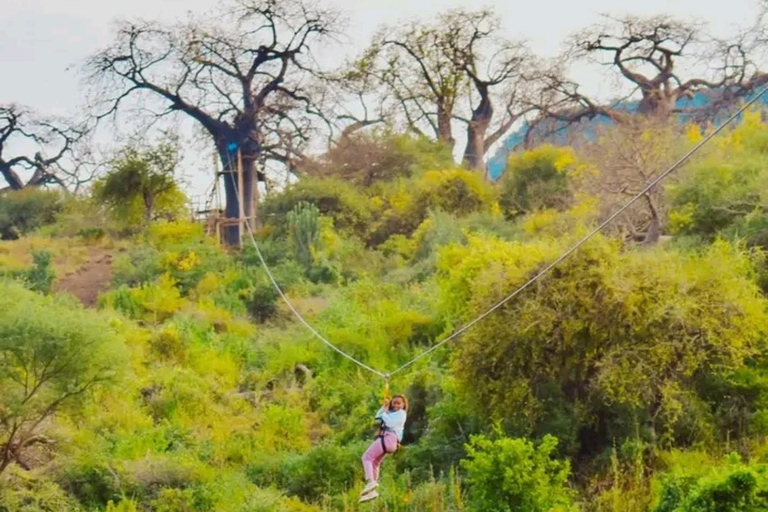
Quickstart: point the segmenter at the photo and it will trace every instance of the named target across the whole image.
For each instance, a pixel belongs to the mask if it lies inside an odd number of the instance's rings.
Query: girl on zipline
[[[380,425],[379,430],[374,440],[362,457],[362,461],[366,480],[366,484],[361,493],[360,502],[365,502],[376,498],[380,495],[377,492],[380,464],[388,453],[393,453],[398,449],[399,443],[402,439],[404,426],[406,421],[408,406],[407,398],[403,395],[395,395],[391,401],[385,399],[383,405],[376,414],[375,419]]]

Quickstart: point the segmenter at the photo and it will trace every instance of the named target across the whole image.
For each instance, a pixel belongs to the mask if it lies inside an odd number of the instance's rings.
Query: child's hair
[[[399,398],[403,401],[404,404],[403,409],[407,412],[409,408],[408,400],[405,396],[401,394],[397,394],[392,397],[392,401],[394,401],[394,399]]]

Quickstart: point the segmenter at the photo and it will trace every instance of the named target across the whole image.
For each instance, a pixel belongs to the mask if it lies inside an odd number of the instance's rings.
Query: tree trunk
[[[143,200],[145,208],[144,214],[145,222],[148,227],[151,222],[153,211],[154,201],[154,197],[150,194],[143,194]]]
[[[486,133],[490,124],[493,114],[493,108],[488,93],[488,87],[484,84],[477,84],[476,86],[481,96],[481,100],[477,107],[473,110],[471,118],[467,128],[467,142],[463,158],[464,165],[467,169],[482,171],[484,166],[485,143]]]
[[[255,161],[256,155],[251,155],[247,156],[243,156],[244,208],[244,213],[249,222],[252,229],[256,229],[262,226],[258,214],[259,193],[258,188],[259,174],[256,169]]]
[[[261,177],[255,168],[255,160],[259,153],[242,154],[243,170],[243,192],[244,213],[253,228],[260,226],[260,221],[257,216],[256,202],[258,198],[257,180]],[[229,153],[226,147],[219,150],[220,159],[222,164],[222,173],[224,181],[224,188],[226,201],[225,210],[225,218],[230,219],[238,219],[240,208],[237,190],[237,154],[235,149],[234,154]],[[238,245],[241,237],[238,225],[231,225],[224,228],[224,239],[227,245],[234,246]],[[247,228],[242,235],[247,237]]]
[[[484,140],[485,132],[487,125],[485,127],[470,123],[467,129],[467,142],[463,157],[463,164],[466,169],[483,171]]]
[[[659,87],[642,91],[642,98],[638,106],[638,113],[645,115],[653,116],[662,119],[668,119],[674,110],[677,98],[677,94],[666,91],[663,85]]]
[[[58,183],[66,192],[67,190],[66,185],[55,174],[48,172],[42,167],[36,167],[33,176],[28,180],[26,184],[22,181],[18,174],[6,163],[0,162],[0,174],[2,174],[8,184],[10,189],[15,190],[21,190],[28,187],[38,187],[46,184],[50,182]]]
[[[51,177],[50,173],[46,172],[42,166],[37,166],[32,176],[27,183],[27,186],[37,186],[45,184]]]
[[[660,232],[660,217],[657,206],[653,198],[651,197],[652,191],[644,195],[651,215],[651,222],[645,237],[642,243],[644,245],[653,245],[659,240]]]
[[[13,460],[9,457],[3,457],[2,461],[0,463],[0,474],[1,474],[5,471],[12,461]]]
[[[236,154],[232,154],[227,146],[228,142],[224,140],[217,143],[217,147],[222,167],[221,176],[224,183],[225,201],[224,216],[225,220],[237,219],[239,213],[239,208],[238,195],[236,191],[237,171]],[[236,246],[239,242],[240,238],[239,227],[236,225],[227,225],[222,230],[224,241],[228,246]]]
[[[17,433],[19,428],[15,420],[13,426],[4,445],[0,449],[0,475],[4,472],[12,461],[11,451],[12,445],[15,439]]]
[[[444,102],[438,102],[437,120],[438,136],[438,141],[448,145],[448,147],[453,148],[455,141],[452,135],[452,128],[451,124],[452,120],[452,109],[445,105]]]
[[[0,171],[11,189],[14,190],[20,190],[24,188],[24,184],[21,180],[17,173],[7,164],[3,162],[0,162]]]
[[[223,165],[222,175],[224,180],[225,202],[225,219],[231,220],[239,218],[239,197],[237,191],[237,168],[235,163],[231,162],[226,159],[222,159],[222,167]],[[231,224],[224,227],[224,240],[227,245],[232,246],[238,246],[240,239],[239,225]]]

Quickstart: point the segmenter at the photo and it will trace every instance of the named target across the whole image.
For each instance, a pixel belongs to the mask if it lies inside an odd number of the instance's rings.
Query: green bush
[[[161,323],[171,317],[181,309],[185,302],[171,275],[163,274],[158,280],[152,283],[144,284],[136,288],[129,288],[123,285],[115,290],[102,294],[99,299],[99,304],[120,312],[132,319],[156,324]]]
[[[280,263],[291,259],[292,253],[290,239],[286,236],[275,235],[257,239],[258,246],[261,253],[268,266],[273,267]],[[241,254],[241,260],[244,265],[256,267],[260,266],[261,262],[257,254],[256,249],[251,242],[244,244]]]
[[[318,210],[315,206],[305,202],[299,202],[287,215],[287,220],[294,252],[295,259],[306,267],[310,269],[316,256],[319,238],[318,215]]]
[[[84,242],[89,243],[94,243],[98,242],[102,240],[106,237],[106,230],[101,227],[86,227],[88,228],[83,228],[77,231],[77,236],[81,238]]]
[[[124,369],[126,352],[124,344],[100,315],[54,297],[44,297],[24,289],[19,285],[0,281],[0,399],[0,409],[2,416],[0,423],[0,446],[17,446],[19,453],[25,449],[25,443],[45,427],[59,410],[66,407],[72,414],[96,390],[115,378]],[[0,474],[16,457],[24,454],[3,450],[0,454]]]
[[[361,456],[365,449],[365,443],[353,443],[342,447],[326,443],[313,447],[307,454],[289,456],[281,459],[273,458],[263,460],[249,467],[249,475],[257,485],[264,487],[275,485],[289,493],[307,501],[315,502],[323,497],[342,493],[352,486],[361,474]]]
[[[121,256],[116,258],[112,266],[112,283],[113,287],[119,287],[124,285],[128,287],[134,287],[153,282],[161,276],[163,272],[161,263],[162,253],[155,248],[151,246],[141,244],[133,247],[126,253]]]
[[[33,251],[33,265],[28,269],[8,271],[4,273],[7,277],[21,281],[25,287],[33,291],[44,294],[48,294],[51,292],[53,283],[55,279],[55,274],[51,266],[51,252],[44,250],[39,251]]]
[[[509,157],[506,171],[501,179],[501,193],[499,203],[505,215],[510,218],[536,210],[551,208],[564,209],[571,203],[571,194],[569,190],[568,176],[566,170],[573,160],[570,150],[547,145],[543,145],[538,148],[520,153],[514,153]]]
[[[361,131],[341,138],[319,162],[309,162],[304,169],[307,174],[329,176],[352,182],[361,187],[374,187],[380,183],[403,177],[410,177],[430,170],[451,168],[455,165],[450,148],[446,145],[433,141],[426,137],[415,137],[411,135],[377,131]]]
[[[463,498],[461,484],[462,483],[455,470],[451,469],[449,473],[445,478],[438,480],[433,479],[429,481],[419,484],[414,487],[408,485],[403,492],[408,492],[412,487],[412,497],[409,501],[407,510],[415,512],[464,512],[466,509]]]
[[[768,198],[767,188],[768,180],[768,126],[762,119],[760,113],[748,113],[736,128],[723,136],[719,143],[701,158],[694,161],[684,169],[679,183],[668,184],[666,189],[671,199],[672,208],[669,215],[670,227],[673,232],[711,237],[728,228],[739,236],[745,236],[760,243],[765,242],[767,215],[765,205]]]
[[[495,199],[495,191],[475,172],[464,170],[438,170],[425,173],[421,178],[416,181],[411,209],[415,213],[423,214],[422,220],[429,209],[442,209],[458,216],[477,211],[489,211]]]
[[[568,454],[598,453],[639,431],[642,440],[669,446],[679,443],[713,441],[712,408],[728,398],[706,392],[701,385],[705,375],[718,379],[743,367],[760,352],[764,329],[765,300],[754,282],[754,267],[749,251],[721,240],[702,251],[657,250],[638,252],[622,252],[618,243],[596,238],[538,283],[535,293],[524,293],[467,332],[452,353],[455,373],[478,413],[484,417],[502,422],[507,433],[530,436],[558,432]],[[558,240],[542,240],[521,244],[476,237],[468,247],[451,246],[442,251],[439,265],[444,309],[450,317],[472,318],[526,281],[535,270],[559,254]]]
[[[26,272],[25,279],[28,286],[31,290],[41,293],[47,294],[51,292],[53,283],[55,279],[55,274],[51,266],[51,253],[48,251],[33,251],[33,266]]]
[[[557,444],[556,438],[546,435],[539,445],[535,447],[529,440],[503,438],[493,441],[483,436],[473,436],[467,447],[467,459],[463,460],[461,465],[465,472],[465,480],[468,485],[468,509],[479,512],[536,512],[576,510],[567,482],[570,471],[568,462],[563,462],[552,459],[552,454]]]
[[[39,475],[32,475],[22,470],[13,469],[8,471],[0,481],[0,512],[81,512],[82,508],[76,500],[55,483]]]
[[[140,512],[137,502],[131,499],[122,499],[117,504],[110,500],[107,505],[105,512]]]
[[[187,297],[208,273],[220,274],[230,266],[231,260],[220,248],[208,243],[186,243],[170,247],[162,251],[154,247],[145,245],[139,245],[131,249],[125,254],[115,260],[113,267],[113,275],[112,284],[117,287],[125,285],[129,287],[143,286],[156,281],[165,275],[171,278],[182,295]]]
[[[55,222],[57,216],[64,208],[64,196],[58,191],[43,189],[33,187],[24,189],[20,191],[8,191],[0,194],[0,239],[16,239],[42,226]]]
[[[214,505],[203,490],[205,489],[195,488],[180,489],[174,488],[166,488],[160,490],[158,497],[151,501],[152,510],[156,512],[193,512],[198,511],[211,510]]]
[[[222,512],[321,512],[321,508],[314,506],[305,504],[295,498],[287,497],[278,491],[271,489],[250,488],[248,493],[243,496],[241,501],[238,502],[230,508],[222,509]]]
[[[99,307],[107,307],[119,312],[128,318],[135,319],[140,319],[145,311],[142,304],[138,299],[135,294],[131,293],[131,288],[125,285],[121,286],[111,291],[102,294],[98,300]]]
[[[252,283],[245,298],[246,306],[249,313],[253,318],[259,322],[263,322],[274,316],[277,311],[278,303],[280,299],[280,295],[268,278],[265,273],[261,273],[256,282]]]
[[[241,297],[250,315],[259,322],[263,322],[271,318],[276,314],[280,298],[279,294],[263,268],[259,267],[244,267],[240,273],[240,277],[229,284],[230,289]],[[301,282],[304,271],[298,264],[292,261],[287,262],[270,268],[272,274],[279,285],[284,292],[289,291],[293,285]]]
[[[331,263],[326,260],[319,262],[311,267],[307,272],[307,278],[312,282],[318,284],[322,283],[329,284],[333,284],[339,282],[341,278],[341,271],[338,266]]]
[[[628,439],[619,446],[614,446],[603,455],[596,458],[594,466],[599,476],[594,479],[593,495],[588,498],[594,512],[648,512],[654,502],[650,475],[651,471],[648,462],[653,460],[654,450],[650,444],[636,439]]]
[[[418,481],[427,481],[432,475],[445,476],[450,474],[452,468],[457,467],[466,454],[465,440],[472,435],[479,434],[484,426],[483,422],[473,414],[470,405],[462,401],[462,394],[457,391],[455,380],[445,377],[440,383],[444,393],[440,400],[426,408],[426,417],[423,428],[423,434],[416,444],[409,445],[405,451],[402,464],[407,467]],[[414,428],[413,421],[409,421],[409,435]]]
[[[478,173],[461,169],[429,171],[418,177],[410,180],[401,180],[384,190],[382,199],[386,206],[381,217],[374,225],[368,239],[370,245],[379,245],[394,234],[411,234],[427,217],[430,211],[441,210],[458,217],[464,216],[474,212],[490,212],[496,208],[496,192]]]
[[[738,462],[739,456],[732,455],[728,464],[721,467],[688,468],[687,474],[670,474],[661,476],[662,487],[659,502],[653,512],[734,512],[768,510],[768,467],[760,464],[752,466]]]
[[[57,476],[57,480],[60,486],[65,489],[83,505],[90,508],[101,507],[111,501],[119,501],[122,492],[118,475],[115,470],[104,461],[91,460],[72,463],[64,467]]]
[[[399,282],[422,281],[433,276],[437,269],[438,253],[441,248],[453,244],[466,245],[472,235],[494,236],[504,240],[512,240],[521,238],[521,231],[516,225],[497,214],[486,212],[474,212],[463,217],[459,217],[441,210],[434,210],[429,212],[428,216],[409,237],[397,234],[392,236],[377,248],[389,256],[397,255],[403,259],[403,265],[389,277]]]
[[[332,179],[305,178],[289,186],[286,190],[279,194],[270,195],[264,203],[262,210],[266,220],[271,224],[281,228],[285,226],[287,214],[299,203],[304,202],[314,205],[321,215],[332,218],[336,227],[341,230],[348,230],[360,236],[364,236],[367,231],[372,215],[371,206],[367,198],[355,187],[344,181]]]

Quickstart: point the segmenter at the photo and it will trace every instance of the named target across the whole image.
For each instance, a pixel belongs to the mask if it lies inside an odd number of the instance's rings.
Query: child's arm
[[[383,411],[383,407],[380,411],[380,415],[377,415],[377,419],[380,419],[385,426],[390,429],[401,429],[404,427],[406,419],[406,413],[404,410],[392,411]]]
[[[376,421],[377,420],[382,420],[383,416],[384,416],[388,413],[389,405],[389,400],[385,400],[382,406],[378,411],[375,416]]]

